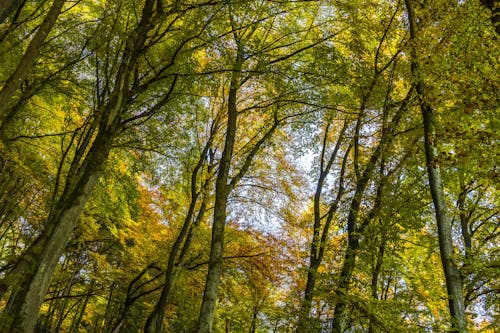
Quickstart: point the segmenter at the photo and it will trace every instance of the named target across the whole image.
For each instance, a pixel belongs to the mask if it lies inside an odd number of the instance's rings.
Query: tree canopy
[[[333,1],[167,0],[58,0],[8,1],[0,4],[0,168],[0,332],[199,332],[335,332],[495,332],[500,325],[500,234],[498,182],[500,64],[499,59],[499,1],[337,0]]]

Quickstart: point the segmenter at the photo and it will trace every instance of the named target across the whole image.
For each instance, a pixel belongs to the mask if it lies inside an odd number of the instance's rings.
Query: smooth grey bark
[[[465,308],[463,294],[462,278],[454,257],[454,248],[452,238],[452,233],[451,220],[448,215],[442,183],[440,169],[436,162],[438,153],[435,144],[435,117],[431,108],[423,104],[421,105],[424,123],[425,151],[429,181],[429,185],[433,201],[438,230],[439,243],[441,259],[445,276],[449,301],[450,314],[452,319],[452,325],[457,333],[467,332],[467,324],[465,314]]]
[[[432,107],[427,101],[424,82],[421,76],[421,68],[416,49],[416,44],[418,41],[418,29],[416,21],[416,16],[411,0],[405,0],[410,30],[410,36],[412,43],[412,58],[411,71],[414,78],[414,85],[417,91],[419,97],[424,129],[424,142],[426,162],[430,190],[434,206],[436,220],[437,224],[439,244],[441,259],[446,282],[451,320],[451,325],[454,332],[462,333],[467,331],[467,323],[465,313],[462,279],[454,257],[454,248],[452,240],[452,231],[451,220],[448,214],[438,160],[438,152],[436,144],[436,121],[434,111]]]
[[[233,35],[237,46],[237,50],[236,59],[232,73],[229,89],[227,109],[227,120],[224,147],[219,164],[215,187],[215,198],[210,255],[207,276],[201,308],[196,333],[210,333],[212,330],[212,326],[223,264],[224,240],[224,234],[227,214],[226,209],[229,196],[231,192],[242,178],[248,171],[252,164],[254,158],[262,148],[266,142],[270,139],[280,123],[276,110],[273,115],[274,119],[273,124],[257,142],[252,147],[244,159],[238,172],[230,179],[229,174],[232,162],[232,157],[235,141],[238,111],[237,108],[237,94],[240,87],[248,78],[240,79],[242,67],[245,61],[243,46],[241,41],[235,32]],[[255,32],[256,26],[255,24],[246,38]]]
[[[77,190],[73,191],[70,197],[62,203],[59,212],[49,221],[45,231],[23,255],[12,272],[8,274],[3,282],[14,287],[3,315],[3,321],[0,325],[0,332],[32,332],[36,322],[38,311],[48,288],[53,272],[78,220],[82,210],[90,195],[104,166],[103,158],[107,158],[111,144],[98,141],[89,154],[89,158],[93,160],[88,167],[87,171],[77,185]]]
[[[50,9],[28,46],[15,70],[6,81],[0,91],[0,129],[5,127],[3,123],[5,121],[6,111],[11,103],[13,97],[20,87],[23,81],[31,71],[40,53],[40,49],[43,43],[55,24],[55,23],[61,12],[61,10],[66,0],[54,0]]]
[[[248,171],[252,163],[254,158],[266,142],[270,139],[280,123],[280,121],[277,116],[277,112],[274,113],[274,123],[256,143],[250,150],[236,175],[235,174],[227,184],[228,176],[225,183],[221,181],[218,188],[216,180],[216,197],[214,211],[214,225],[217,218],[218,226],[212,228],[212,240],[209,264],[209,269],[205,286],[205,291],[199,318],[197,332],[211,332],[213,319],[222,269],[223,250],[227,200],[230,193],[242,178]],[[234,109],[230,111],[233,115],[237,115],[236,104],[236,93],[233,100],[230,91],[229,100],[234,105]],[[235,124],[230,124],[228,119],[228,129],[232,134],[232,126],[236,124],[236,116],[233,120]],[[223,192],[219,193],[219,202],[217,199],[217,189],[223,189]],[[229,159],[227,167],[229,168],[231,163],[231,159]],[[229,140],[234,142],[234,135]],[[221,171],[219,163],[219,172]]]
[[[209,265],[197,329],[197,333],[210,333],[212,329],[213,318],[215,309],[222,270],[222,266],[224,246],[224,235],[227,212],[226,213],[227,202],[230,192],[230,185],[228,182],[237,126],[237,94],[240,84],[239,79],[242,66],[244,61],[242,52],[239,43],[238,48],[235,65],[231,79],[228,98],[226,131],[224,147],[220,161],[216,180],[214,212],[213,219],[211,245]]]

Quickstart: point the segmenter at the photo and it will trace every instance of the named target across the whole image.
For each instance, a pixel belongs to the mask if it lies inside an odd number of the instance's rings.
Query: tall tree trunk
[[[274,120],[273,124],[257,142],[252,147],[245,157],[237,173],[229,180],[229,171],[231,167],[233,148],[234,148],[238,113],[237,106],[237,91],[241,85],[240,74],[245,59],[242,45],[240,40],[236,36],[235,38],[237,45],[237,53],[235,65],[233,69],[228,98],[228,112],[226,132],[224,149],[220,160],[216,183],[214,213],[212,230],[211,249],[207,276],[204,293],[197,329],[197,333],[211,333],[213,320],[222,270],[224,245],[224,232],[227,214],[226,210],[228,198],[230,193],[249,169],[252,164],[254,158],[263,146],[272,136],[275,131],[278,127],[280,122],[278,118],[277,111],[273,112]]]
[[[427,101],[424,82],[421,76],[421,69],[420,64],[416,50],[417,36],[418,31],[415,14],[411,0],[405,0],[410,29],[410,34],[413,46],[412,51],[412,60],[411,69],[414,80],[415,87],[419,96],[424,128],[424,139],[425,153],[430,190],[434,206],[438,232],[439,244],[441,259],[447,288],[452,327],[454,332],[467,332],[467,326],[463,293],[462,279],[454,257],[454,250],[452,240],[452,233],[451,220],[448,215],[439,164],[437,160],[438,156],[438,152],[436,144],[436,121],[434,112],[432,107]]]
[[[343,333],[346,329],[348,320],[347,315],[347,306],[348,302],[344,298],[349,294],[351,278],[356,264],[357,252],[359,248],[359,237],[357,233],[353,232],[348,232],[348,243],[344,259],[342,268],[336,290],[339,299],[336,304],[334,312],[334,316],[332,324],[332,333]]]
[[[387,233],[383,233],[381,241],[378,250],[375,260],[374,267],[373,265],[372,272],[371,285],[370,285],[372,297],[375,301],[379,299],[378,286],[378,282],[381,271],[387,240]],[[375,333],[376,331],[375,326],[376,328],[376,322],[372,319],[371,315],[369,324],[368,333]]]
[[[470,231],[470,222],[472,211],[469,215],[466,211],[466,199],[469,192],[468,186],[465,183],[462,176],[460,180],[460,191],[457,202],[457,207],[459,211],[460,222],[461,226],[461,233],[464,244],[465,256],[466,262],[472,260],[472,235]]]
[[[380,210],[382,202],[383,190],[387,180],[384,176],[378,183],[376,197],[372,208],[362,222],[358,224],[358,217],[360,209],[360,205],[371,174],[378,158],[379,154],[388,142],[382,139],[381,143],[373,155],[364,171],[356,190],[353,200],[352,200],[347,222],[348,234],[348,239],[346,252],[336,291],[338,299],[335,307],[332,328],[332,333],[341,333],[345,331],[348,323],[347,304],[346,298],[349,294],[352,275],[356,266],[356,261],[360,246],[360,239],[364,232],[369,222],[373,220],[378,214]],[[398,125],[396,120],[394,126]]]
[[[160,297],[153,311],[148,318],[143,332],[150,333],[159,333],[163,332],[164,327],[164,315],[171,295],[176,285],[179,274],[184,266],[184,262],[187,254],[191,246],[195,230],[199,225],[205,215],[207,203],[206,198],[204,198],[197,216],[195,222],[190,224],[188,233],[185,237],[184,243],[182,249],[178,249],[169,253],[169,260],[166,273],[165,274],[165,284],[161,291]],[[178,259],[172,263],[170,262],[170,258],[174,258],[178,255]]]
[[[310,257],[310,263],[308,269],[307,275],[306,286],[304,292],[304,298],[301,305],[297,327],[295,331],[298,333],[303,332],[312,326],[311,324],[311,320],[309,315],[312,307],[312,304],[316,282],[316,279],[320,262],[317,258]]]
[[[105,167],[106,162],[123,113],[129,100],[130,90],[130,81],[136,59],[146,39],[148,31],[152,28],[151,19],[153,15],[155,0],[147,0],[144,5],[140,22],[128,37],[116,78],[115,88],[110,96],[107,104],[99,111],[99,130],[75,177],[73,181],[68,180],[63,194],[49,215],[45,228],[41,234],[19,259],[15,267],[0,282],[0,293],[11,287],[12,291],[4,313],[5,319],[0,324],[0,332],[32,332],[35,324],[39,309],[49,286],[52,275],[59,259],[96,184]]]
[[[250,324],[249,333],[255,333],[257,328],[257,320],[259,312],[259,308],[256,304],[256,306],[254,306],[251,323]]]
[[[235,141],[237,125],[237,92],[240,84],[239,80],[240,74],[244,59],[239,44],[238,49],[235,66],[231,80],[228,98],[227,117],[227,122],[224,149],[219,164],[219,169],[217,175],[215,193],[215,201],[212,230],[211,247],[207,277],[204,292],[197,328],[197,333],[210,333],[212,330],[212,325],[222,270],[223,261],[224,239],[224,234],[227,214],[226,209],[231,187],[228,183],[229,173]]]
[[[425,146],[425,151],[429,181],[429,185],[434,206],[437,225],[441,259],[445,276],[449,302],[449,307],[452,320],[452,325],[456,332],[467,332],[467,327],[463,294],[462,279],[454,257],[454,249],[452,239],[452,233],[451,220],[448,215],[439,167],[436,162],[437,156],[437,150],[435,144],[435,117],[431,108],[422,103],[422,111],[424,124]]]
[[[0,325],[0,332],[32,332],[35,324],[39,308],[47,291],[53,272],[79,218],[84,206],[88,200],[103,169],[111,146],[111,136],[100,134],[94,143],[87,158],[88,163],[85,172],[68,197],[63,198],[56,211],[48,222],[46,228],[33,244],[20,259],[13,270],[8,274],[2,282],[14,287],[5,310],[6,319]]]
[[[35,34],[29,44],[21,60],[13,73],[9,77],[0,91],[0,128],[3,130],[6,124],[4,124],[5,117],[5,113],[9,106],[16,91],[20,88],[23,81],[31,71],[40,52],[40,49],[47,36],[53,27],[58,17],[65,2],[65,0],[54,0],[54,1],[49,11]],[[0,132],[0,137],[3,135]]]

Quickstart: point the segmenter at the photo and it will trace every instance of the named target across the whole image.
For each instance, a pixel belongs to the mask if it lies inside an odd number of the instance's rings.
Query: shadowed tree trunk
[[[370,289],[371,289],[371,295],[374,300],[379,300],[378,286],[378,282],[382,267],[383,261],[387,240],[387,232],[383,232],[381,236],[380,242],[376,256],[374,265],[372,268],[372,273]],[[371,317],[370,319],[368,333],[375,333],[376,331],[375,326],[376,328],[376,323]]]
[[[126,332],[127,330],[125,325],[126,323],[127,316],[133,304],[139,299],[160,289],[159,287],[146,289],[145,287],[162,276],[163,272],[157,267],[153,264],[150,264],[137,275],[128,285],[125,300],[117,320],[116,319],[114,324],[110,330],[113,333]],[[145,275],[145,274],[151,270],[155,270],[159,272],[155,275],[154,275],[148,280],[142,282],[140,281]],[[112,321],[114,316],[110,316],[110,321]]]
[[[59,203],[58,208],[47,222],[46,228],[43,232],[22,256],[14,268],[4,279],[1,283],[14,287],[3,315],[7,315],[1,326],[2,332],[31,332],[35,324],[39,308],[47,291],[52,275],[60,256],[69,240],[83,208],[91,193],[104,166],[104,162],[109,152],[111,139],[108,135],[97,138],[88,155],[89,162],[86,171],[69,196]]]
[[[241,73],[245,58],[241,39],[236,32],[233,34],[237,47],[236,57],[230,82],[227,106],[227,120],[224,147],[219,164],[215,187],[215,199],[209,265],[203,298],[197,328],[197,333],[208,333],[212,332],[212,326],[223,264],[224,240],[224,235],[227,213],[226,209],[229,196],[231,192],[248,171],[252,164],[255,157],[272,136],[280,123],[276,110],[273,114],[273,123],[250,149],[246,156],[244,156],[241,166],[235,175],[230,178],[229,173],[231,167],[237,127],[237,98],[238,90],[249,77],[241,78]],[[246,36],[248,38],[254,33],[257,26],[255,24]]]

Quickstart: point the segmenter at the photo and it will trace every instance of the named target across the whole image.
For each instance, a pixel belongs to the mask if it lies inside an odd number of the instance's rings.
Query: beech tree
[[[496,1],[298,1],[77,1],[12,1],[0,5],[0,286],[0,332],[8,332],[370,332],[493,332],[498,326],[498,279],[500,226],[498,216],[498,6]]]

